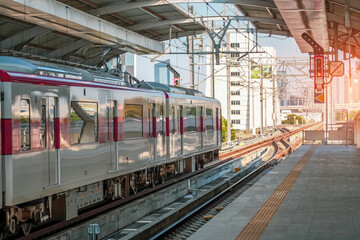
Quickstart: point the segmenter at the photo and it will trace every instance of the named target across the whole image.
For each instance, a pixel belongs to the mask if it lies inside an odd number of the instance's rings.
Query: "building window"
[[[71,144],[91,143],[99,141],[98,140],[97,112],[98,104],[94,102],[84,102],[72,101],[71,104],[70,123],[71,121]]]
[[[240,53],[231,53],[231,57],[233,58],[238,57],[240,57]]]
[[[125,104],[125,122],[124,127],[125,135],[125,139],[140,138],[142,137],[143,131],[143,109],[142,105],[129,104]]]
[[[232,100],[231,103],[231,105],[240,105],[240,100]]]
[[[240,76],[240,72],[231,72],[231,76]]]
[[[240,47],[240,43],[231,43],[231,47],[234,48],[239,48]]]
[[[185,121],[184,128],[185,132],[196,132],[196,107],[186,107],[185,110]]]
[[[231,95],[240,95],[240,91],[239,90],[237,91],[233,91],[232,90]]]
[[[241,84],[241,82],[239,81],[231,81],[231,86],[240,86]]]
[[[236,119],[231,121],[233,125],[234,124],[240,124],[241,123],[239,119]]]
[[[234,115],[240,115],[240,110],[231,110],[231,114]]]
[[[28,100],[21,100],[20,105],[20,110],[21,130],[21,149],[22,151],[26,151],[30,150],[30,101]]]
[[[206,112],[206,130],[209,131],[213,130],[214,129],[213,124],[213,111],[212,109],[208,109],[207,107]]]

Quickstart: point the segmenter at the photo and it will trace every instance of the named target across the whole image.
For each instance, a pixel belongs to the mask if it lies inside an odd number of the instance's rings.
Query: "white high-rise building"
[[[228,95],[230,95],[230,117],[233,128],[241,130],[249,130],[261,127],[261,101],[260,91],[261,85],[260,70],[261,66],[263,70],[263,126],[273,126],[273,120],[276,116],[278,125],[280,121],[280,116],[277,83],[273,89],[272,72],[275,65],[276,50],[272,47],[258,47],[258,51],[266,51],[266,53],[257,53],[245,54],[252,49],[256,51],[256,47],[253,49],[254,45],[252,38],[253,34],[239,33],[233,30],[229,30],[226,36],[227,44],[222,44],[221,52],[236,52],[238,53],[220,54],[220,65],[215,65],[215,98],[221,102],[222,106],[222,116],[228,119]],[[211,97],[210,88],[211,81],[207,81],[206,88],[206,95]],[[207,64],[207,75],[211,76],[211,66]],[[273,99],[275,96],[275,116],[273,113]]]

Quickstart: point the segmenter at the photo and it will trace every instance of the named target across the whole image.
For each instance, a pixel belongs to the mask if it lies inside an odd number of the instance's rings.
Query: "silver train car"
[[[124,82],[118,81],[113,84],[106,83],[119,79],[109,76],[103,76],[80,69],[48,64],[12,57],[0,57],[1,121],[1,145],[0,184],[1,232],[17,232],[20,228],[26,234],[30,232],[31,225],[51,221],[62,221],[76,217],[79,212],[103,201],[123,198],[136,193],[145,187],[150,187],[186,172],[195,171],[207,163],[217,158],[221,143],[221,107],[219,101],[207,97],[186,94],[186,89],[167,87],[171,90],[165,92],[142,88],[126,87]]]

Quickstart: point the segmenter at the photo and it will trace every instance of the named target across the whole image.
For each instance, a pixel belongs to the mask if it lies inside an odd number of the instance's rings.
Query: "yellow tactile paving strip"
[[[299,161],[284,180],[274,192],[257,213],[245,227],[240,234],[235,238],[238,240],[256,240],[260,238],[273,217],[290,190],[312,155],[318,145],[313,145],[307,152]]]

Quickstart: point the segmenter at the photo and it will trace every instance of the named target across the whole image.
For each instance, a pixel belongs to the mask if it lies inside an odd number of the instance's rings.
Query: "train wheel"
[[[23,233],[25,236],[29,235],[29,234],[31,230],[32,225],[31,222],[25,222],[21,224],[21,226]]]
[[[138,187],[136,179],[136,176],[134,175],[132,175],[130,181],[130,187],[134,195],[135,194],[138,192]]]
[[[155,187],[156,185],[157,180],[156,179],[156,175],[154,171],[152,171],[151,176],[151,181],[152,187]]]

